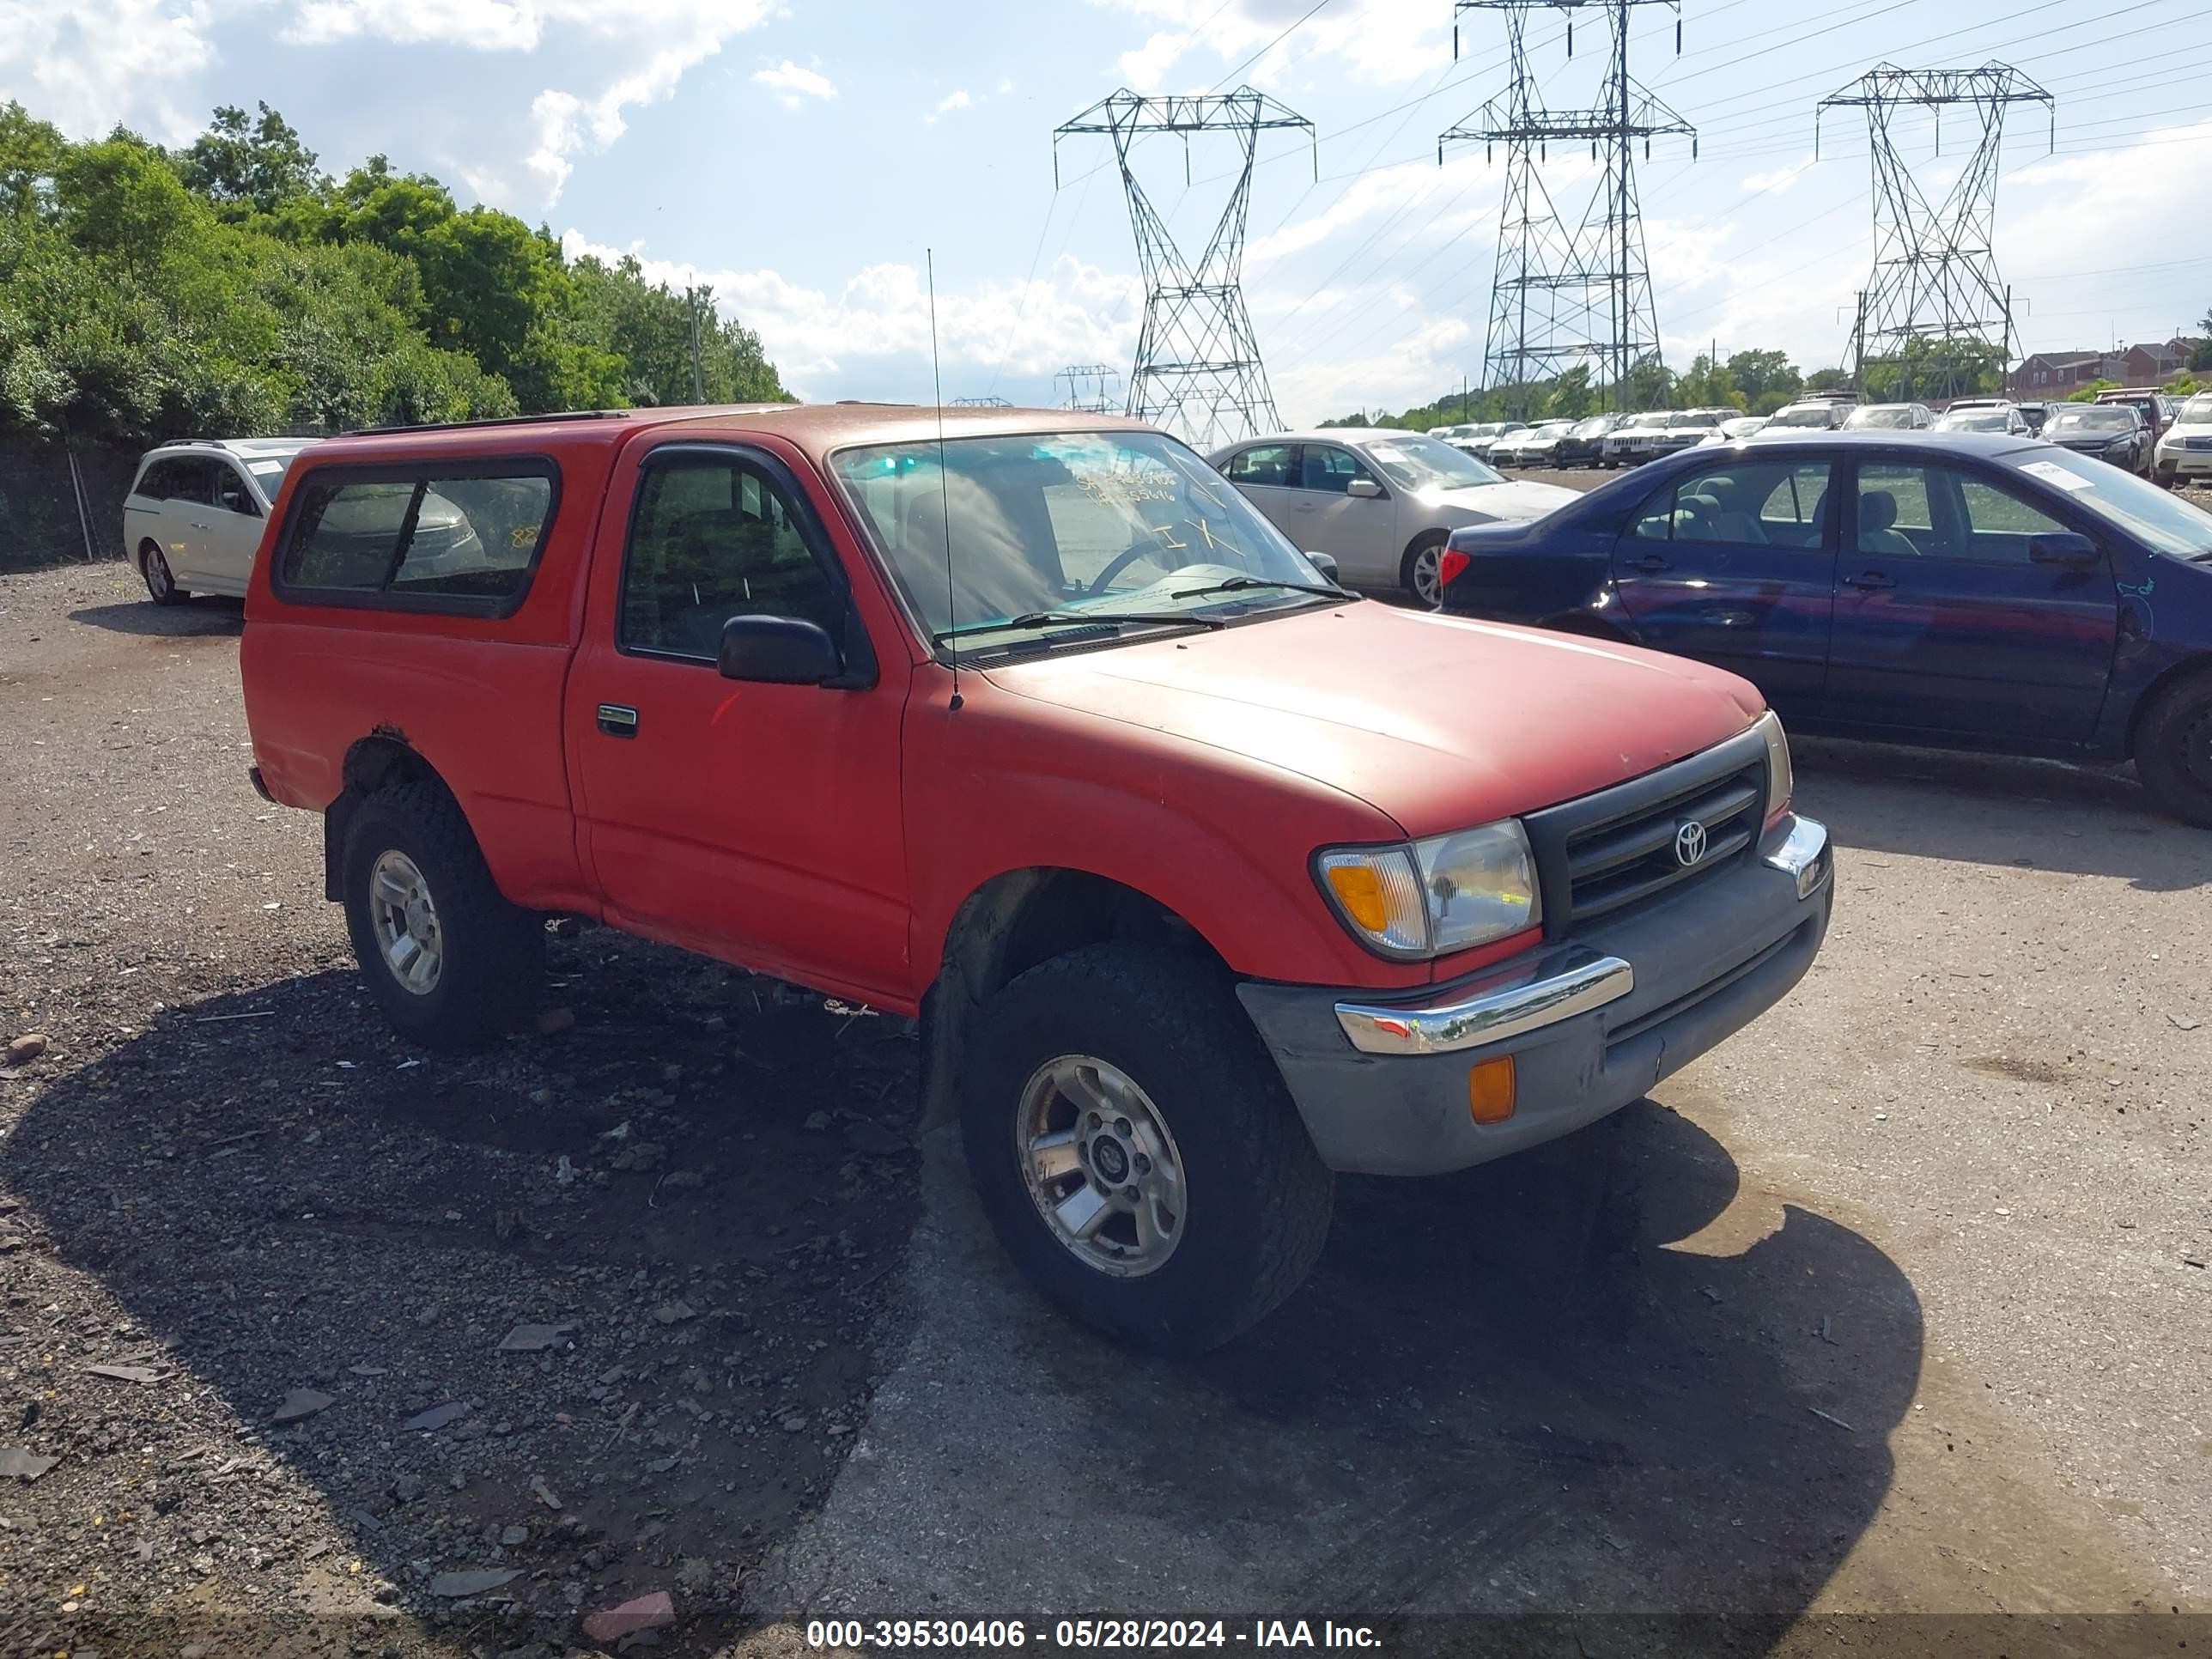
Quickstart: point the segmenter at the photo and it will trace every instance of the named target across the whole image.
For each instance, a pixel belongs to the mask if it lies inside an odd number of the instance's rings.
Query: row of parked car
[[[1750,441],[1812,431],[1968,431],[2042,437],[2171,486],[2197,477],[2212,477],[2212,393],[2202,393],[2185,401],[2154,388],[2104,392],[2094,403],[2046,404],[1987,397],[1953,400],[1941,410],[1920,402],[1862,404],[1846,394],[1808,398],[1766,416],[1753,416],[1727,407],[1615,413],[1534,423],[1504,422],[1438,427],[1428,434],[1494,467],[1520,470],[1630,467],[1698,445]]]

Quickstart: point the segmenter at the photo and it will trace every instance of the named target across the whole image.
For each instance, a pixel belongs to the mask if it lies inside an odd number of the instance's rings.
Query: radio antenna
[[[941,512],[943,516],[948,595],[948,630],[959,627],[955,600],[949,502],[949,483],[945,462],[945,416],[938,345],[933,274],[933,249],[925,248],[933,363],[933,380],[936,405]],[[949,708],[957,712],[963,705],[958,684],[958,645],[952,641],[951,656],[952,684]]]

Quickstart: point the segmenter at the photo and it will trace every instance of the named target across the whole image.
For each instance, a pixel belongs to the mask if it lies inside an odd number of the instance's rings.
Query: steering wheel
[[[1079,597],[1087,599],[1102,595],[1114,579],[1140,558],[1159,554],[1164,550],[1158,543],[1147,540],[1133,544],[1112,559],[1097,576],[1083,588]]]

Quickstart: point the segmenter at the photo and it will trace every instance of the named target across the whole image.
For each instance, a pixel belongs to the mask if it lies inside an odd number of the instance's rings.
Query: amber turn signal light
[[[1513,1056],[1508,1055],[1484,1060],[1473,1066],[1468,1073],[1468,1097],[1471,1119],[1479,1125],[1504,1122],[1513,1115],[1516,1103],[1516,1072]]]

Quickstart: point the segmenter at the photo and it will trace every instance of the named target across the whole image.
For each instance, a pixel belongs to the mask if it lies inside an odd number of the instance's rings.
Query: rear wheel
[[[1448,538],[1443,532],[1425,533],[1409,547],[1401,562],[1401,586],[1423,609],[1436,610],[1441,607],[1440,557]]]
[[[142,544],[138,561],[140,571],[152,600],[158,605],[174,605],[189,596],[177,585],[159,545],[150,540]]]
[[[2190,823],[2212,829],[2212,673],[2204,672],[2162,690],[2143,715],[2136,737],[2136,762],[2137,775],[2150,795],[2164,810]]]
[[[451,795],[435,781],[417,781],[376,791],[356,807],[346,835],[342,882],[349,932],[372,994],[396,1030],[428,1048],[463,1050],[491,1042],[516,1024],[533,1002],[544,967],[543,919],[511,903],[497,890],[469,825]]]
[[[981,1206],[1009,1255],[1039,1289],[1079,1319],[1134,1345],[1164,1352],[1203,1352],[1240,1334],[1286,1298],[1305,1278],[1326,1239],[1334,1188],[1267,1053],[1223,976],[1182,957],[1130,945],[1088,945],[1022,974],[980,1011],[963,1090],[963,1129],[970,1169]]]

